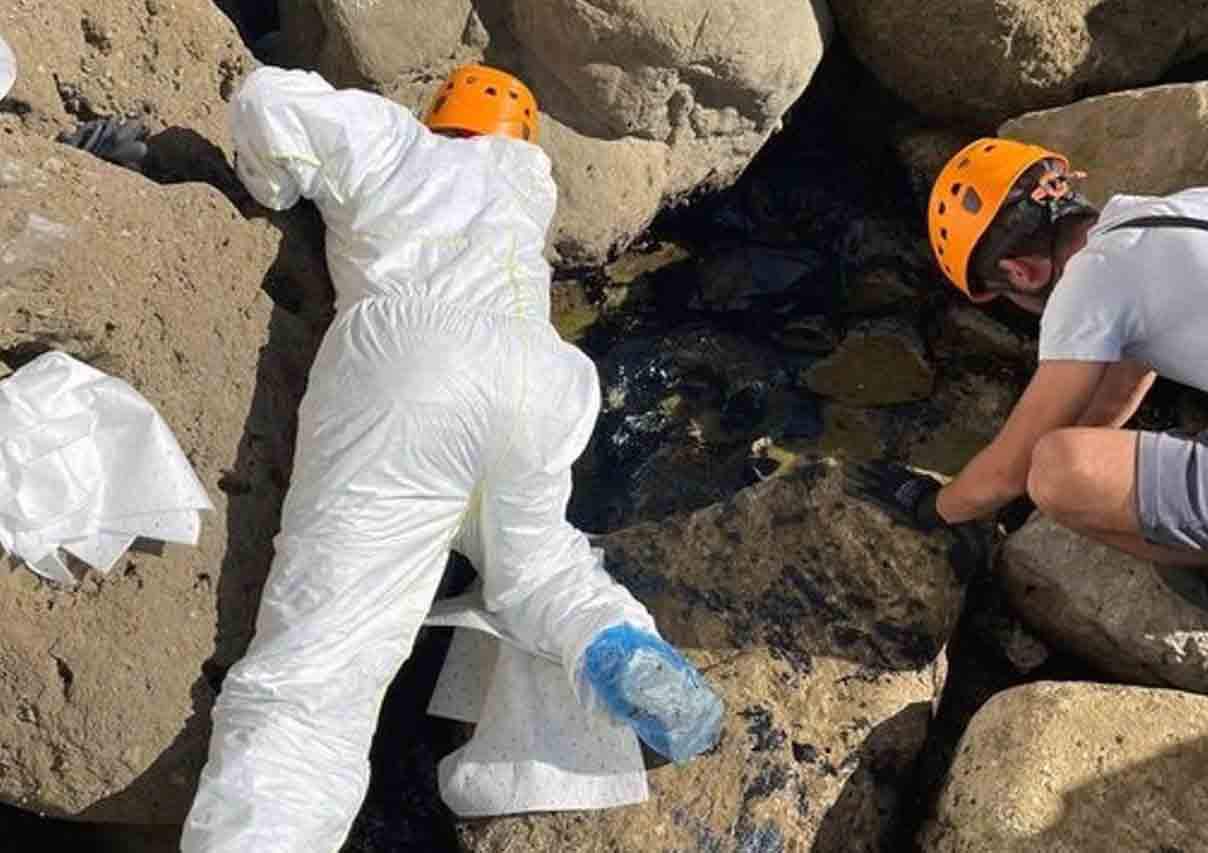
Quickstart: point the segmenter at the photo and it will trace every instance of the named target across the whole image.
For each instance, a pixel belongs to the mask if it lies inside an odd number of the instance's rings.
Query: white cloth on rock
[[[17,72],[17,63],[12,50],[8,43],[0,35],[0,99],[4,98],[11,89],[16,80]]]
[[[200,511],[214,508],[171,431],[152,405],[128,384],[57,351],[37,357],[0,383],[0,546],[49,579],[69,586],[76,582],[58,551],[62,549],[106,573],[137,537],[195,545],[200,532]]]
[[[599,630],[624,622],[655,630],[647,610],[604,572],[585,535],[565,520],[573,464],[591,437],[601,398],[593,362],[559,337],[549,320],[551,275],[542,252],[557,198],[549,161],[536,145],[494,136],[452,140],[431,133],[402,107],[368,92],[334,89],[314,73],[263,67],[250,74],[230,105],[238,176],[259,202],[280,209],[310,198],[323,216],[337,311],[316,358],[300,410],[294,468],[252,641],[244,658],[227,673],[215,706],[209,758],[182,836],[182,853],[335,853],[341,846],[367,790],[369,750],[385,690],[413,647],[453,547],[464,549],[482,577],[482,605],[532,660],[558,662],[568,704],[579,655]]]

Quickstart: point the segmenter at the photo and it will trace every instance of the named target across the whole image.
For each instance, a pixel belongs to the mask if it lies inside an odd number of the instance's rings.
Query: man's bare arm
[[[1146,364],[1133,360],[1125,360],[1108,365],[1089,405],[1078,421],[1079,426],[1120,428],[1131,419],[1156,379],[1156,373]]]
[[[1006,422],[992,442],[968,463],[956,478],[938,493],[937,512],[950,524],[986,517],[1010,501],[1026,492],[1033,447],[1042,436],[1056,429],[1077,425],[1090,406],[1110,365],[1104,362],[1043,361]]]

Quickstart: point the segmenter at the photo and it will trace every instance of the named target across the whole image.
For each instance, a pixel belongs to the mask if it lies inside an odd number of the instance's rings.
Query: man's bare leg
[[[1138,433],[1134,431],[1094,428],[1067,428],[1044,435],[1034,449],[1028,484],[1029,494],[1041,512],[1082,535],[1145,560],[1168,565],[1208,566],[1208,552],[1152,544],[1143,537],[1137,512],[1136,479],[1136,453]]]

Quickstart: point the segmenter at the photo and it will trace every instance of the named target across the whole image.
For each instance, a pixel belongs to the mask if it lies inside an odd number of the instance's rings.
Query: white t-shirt
[[[1208,391],[1208,231],[1192,227],[1129,227],[1110,232],[1111,226],[1135,218],[1155,215],[1192,217],[1208,221],[1208,187],[1187,190],[1165,197],[1115,195],[1106,205],[1097,224],[1090,230],[1086,246],[1070,259],[1042,314],[1040,330],[1039,359],[1112,362],[1130,358],[1147,364],[1164,377]]]

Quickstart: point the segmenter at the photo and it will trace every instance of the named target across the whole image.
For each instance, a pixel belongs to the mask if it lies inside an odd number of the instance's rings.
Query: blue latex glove
[[[595,696],[614,717],[630,725],[649,748],[677,763],[683,763],[714,746],[719,738],[724,708],[721,699],[682,655],[658,636],[625,624],[606,629],[595,638],[584,653],[581,676],[591,688]]]

